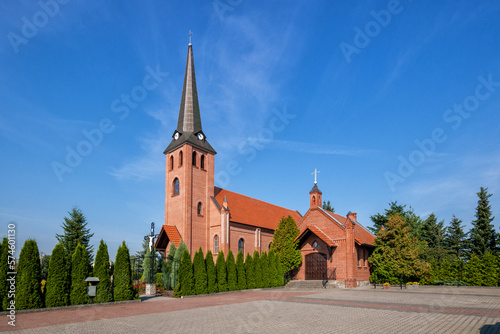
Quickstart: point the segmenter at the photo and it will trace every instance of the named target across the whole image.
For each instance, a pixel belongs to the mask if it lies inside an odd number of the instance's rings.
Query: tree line
[[[489,200],[492,195],[488,193],[487,188],[481,187],[477,194],[478,202],[472,227],[467,233],[461,220],[453,216],[448,226],[444,226],[444,221],[437,218],[433,212],[425,219],[421,219],[411,207],[392,202],[383,214],[379,213],[370,217],[374,226],[372,230],[376,235],[375,244],[376,248],[369,258],[372,272],[370,278],[373,282],[384,283],[398,283],[402,281],[414,281],[425,284],[467,285],[500,286],[500,233],[496,232],[493,223],[493,217]]]

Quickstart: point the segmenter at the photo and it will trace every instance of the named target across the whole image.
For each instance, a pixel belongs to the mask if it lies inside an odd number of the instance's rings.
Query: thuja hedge
[[[280,262],[273,252],[259,254],[256,250],[253,257],[248,253],[244,262],[243,252],[239,251],[236,257],[236,261],[230,250],[226,258],[220,250],[214,263],[214,256],[209,250],[204,258],[201,248],[195,253],[192,264],[190,254],[185,249],[181,261],[181,267],[179,271],[179,283],[176,289],[176,297],[188,295],[212,293],[228,291],[281,286],[284,285],[284,272]]]

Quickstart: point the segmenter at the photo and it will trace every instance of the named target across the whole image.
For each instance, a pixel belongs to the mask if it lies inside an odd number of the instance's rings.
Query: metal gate
[[[306,276],[306,280],[324,280],[327,269],[327,258],[326,254],[318,253],[312,253],[305,256]]]

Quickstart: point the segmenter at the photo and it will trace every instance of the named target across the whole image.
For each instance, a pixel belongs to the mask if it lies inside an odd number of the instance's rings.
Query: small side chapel
[[[297,211],[281,207],[214,186],[214,166],[216,152],[209,143],[203,130],[197,92],[192,44],[189,42],[183,88],[177,126],[172,135],[172,140],[163,153],[166,157],[165,202],[165,222],[161,229],[155,244],[156,249],[165,257],[172,242],[177,246],[182,239],[192,255],[201,247],[205,254],[210,249],[215,258],[220,250],[226,254],[230,249],[235,254],[241,250],[244,255],[255,252],[267,252],[271,245],[273,233],[282,217],[290,216],[295,220],[300,231],[298,239],[303,258],[302,264],[295,273],[295,278],[299,280],[321,280],[325,279],[342,282],[348,287],[355,287],[369,280],[369,268],[367,259],[373,247],[374,236],[356,221],[356,214],[350,212],[344,217],[322,209],[322,194],[315,181],[314,186],[310,193],[310,207],[304,217]]]

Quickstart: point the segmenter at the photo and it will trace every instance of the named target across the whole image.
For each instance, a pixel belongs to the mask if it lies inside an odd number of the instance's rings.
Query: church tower
[[[165,213],[165,224],[177,227],[182,239],[186,244],[191,255],[200,248],[208,249],[209,212],[208,207],[209,202],[214,194],[214,157],[216,152],[208,142],[202,128],[197,92],[192,44],[189,43],[183,88],[179,112],[177,128],[173,133],[171,142],[164,152],[166,156]]]

